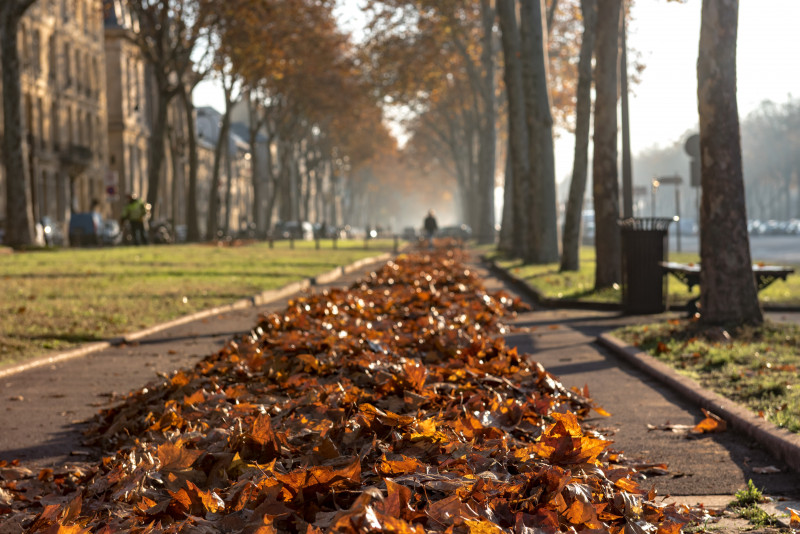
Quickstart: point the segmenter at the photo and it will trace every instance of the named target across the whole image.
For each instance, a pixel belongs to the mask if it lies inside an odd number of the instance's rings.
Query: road
[[[770,263],[776,263],[794,265],[800,265],[800,235],[775,235],[771,236],[750,236],[751,255],[754,261],[762,261]],[[695,235],[681,235],[680,242],[680,252],[699,252],[699,237]],[[671,228],[669,241],[670,241],[669,249],[670,253],[678,251],[677,242],[677,236]]]

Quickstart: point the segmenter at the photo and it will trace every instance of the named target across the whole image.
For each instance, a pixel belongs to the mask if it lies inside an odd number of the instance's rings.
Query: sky
[[[631,86],[630,106],[632,150],[635,154],[652,147],[667,146],[681,139],[688,130],[697,128],[696,67],[700,27],[701,0],[688,0],[685,4],[663,0],[636,0],[629,23],[628,47],[639,54],[639,59],[646,67],[641,76],[641,83]],[[766,99],[781,103],[786,102],[790,95],[800,98],[800,34],[796,24],[800,17],[800,0],[740,0],[737,53],[739,115],[744,117]],[[570,134],[562,133],[556,141],[556,174],[560,182],[571,174],[574,142]],[[220,107],[220,93],[207,83],[198,87],[195,94],[195,104]],[[360,20],[355,11],[361,0],[343,0],[342,18],[348,20],[351,26]]]
[[[696,68],[700,28],[701,0],[689,0],[684,4],[662,0],[636,0],[629,23],[628,49],[639,53],[641,62],[645,65],[640,84],[631,86],[630,105],[631,146],[634,154],[651,147],[667,146],[681,139],[687,130],[696,130],[698,122]],[[763,101],[786,102],[789,96],[800,97],[800,37],[796,24],[800,17],[800,0],[740,0],[737,57],[738,97],[740,116],[744,117]],[[574,144],[570,135],[561,135],[556,145],[557,175],[560,179],[571,173]]]

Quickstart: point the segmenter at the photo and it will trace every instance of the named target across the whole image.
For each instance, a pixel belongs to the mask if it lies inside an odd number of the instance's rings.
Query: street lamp
[[[651,217],[655,217],[656,194],[660,185],[660,181],[656,178],[653,178],[651,184]]]

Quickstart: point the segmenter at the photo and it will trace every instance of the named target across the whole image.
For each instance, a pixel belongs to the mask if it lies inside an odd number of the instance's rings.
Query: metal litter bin
[[[619,221],[621,231],[622,273],[622,309],[625,314],[653,314],[665,311],[665,280],[660,263],[666,259],[668,251],[668,228],[673,219],[669,218],[630,218]]]

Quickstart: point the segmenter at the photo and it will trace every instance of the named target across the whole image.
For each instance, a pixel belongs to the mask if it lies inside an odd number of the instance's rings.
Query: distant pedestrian
[[[433,239],[436,232],[438,228],[438,225],[435,217],[435,213],[433,209],[430,209],[427,216],[424,220],[424,228],[426,236],[428,240],[428,248],[431,249],[433,248]]]
[[[129,222],[133,239],[136,245],[148,245],[148,239],[145,230],[145,222],[147,215],[147,207],[136,194],[127,194],[128,202],[123,210],[121,218],[121,225],[124,225],[125,220]]]

